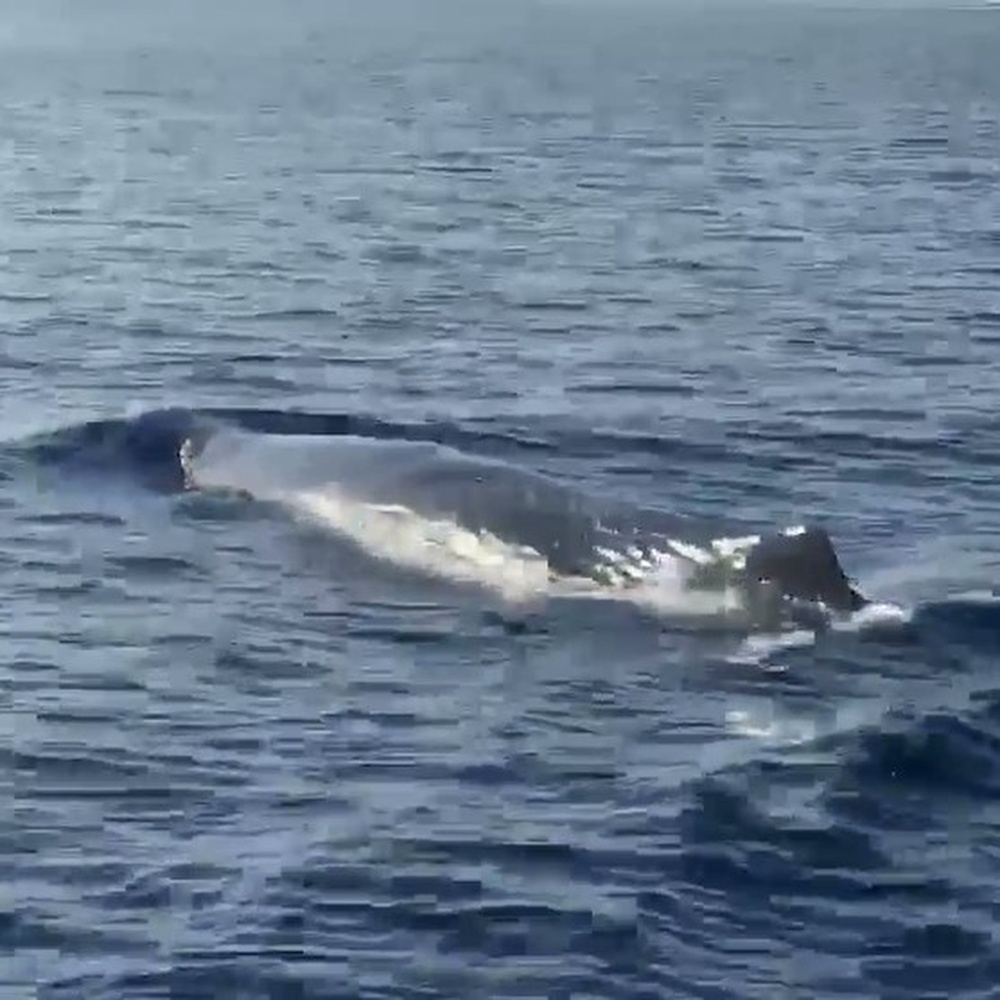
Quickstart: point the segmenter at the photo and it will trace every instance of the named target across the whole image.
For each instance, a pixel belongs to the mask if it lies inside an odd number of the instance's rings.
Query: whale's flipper
[[[823,528],[811,527],[800,531],[765,536],[748,554],[745,567],[747,585],[753,590],[775,591],[786,598],[822,603],[832,610],[851,613],[862,608],[869,602],[851,585],[841,566],[829,536]]]

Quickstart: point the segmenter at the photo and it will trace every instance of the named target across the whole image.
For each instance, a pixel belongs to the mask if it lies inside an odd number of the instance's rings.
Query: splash
[[[645,611],[662,616],[743,620],[745,608],[742,592],[736,584],[736,571],[741,563],[727,554],[730,540],[721,537],[705,549],[676,539],[663,539],[662,548],[629,546],[620,551],[603,547],[597,548],[593,579],[583,596],[606,601],[625,601]],[[554,595],[580,593],[579,584],[554,581],[551,590]]]
[[[727,659],[732,663],[777,669],[781,669],[780,665],[775,665],[774,661],[776,657],[791,650],[812,646],[815,642],[816,636],[815,631],[801,628],[794,628],[784,632],[768,632],[747,636],[740,645]]]
[[[914,610],[891,602],[874,602],[861,609],[842,621],[834,621],[831,627],[837,631],[846,631],[861,632],[872,629],[907,625],[913,620]]]

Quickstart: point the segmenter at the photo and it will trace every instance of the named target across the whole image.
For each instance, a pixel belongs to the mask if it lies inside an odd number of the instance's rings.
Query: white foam
[[[712,548],[717,558],[721,559],[729,563],[732,568],[741,569],[745,566],[746,558],[750,550],[761,541],[758,534],[732,538],[722,537],[712,541]]]
[[[815,632],[804,629],[794,629],[786,632],[753,634],[745,638],[737,650],[727,658],[729,662],[757,666],[767,665],[776,654],[792,649],[812,646],[815,642]]]
[[[651,568],[641,570],[636,564],[624,565],[620,554],[611,553],[612,558],[602,567],[602,582],[559,579],[550,582],[550,594],[554,597],[583,597],[595,600],[626,602],[641,609],[666,618],[675,617],[716,618],[743,613],[744,607],[741,593],[735,588],[696,589],[688,586],[691,569],[689,561],[667,552],[651,552],[644,561]]]
[[[351,541],[370,555],[399,566],[458,583],[469,583],[494,591],[509,601],[525,601],[548,591],[550,574],[547,561],[528,547],[510,545],[488,533],[470,531],[447,519],[431,519],[399,505],[376,505],[352,499],[332,485],[313,490],[292,492],[275,498],[295,512]]]
[[[679,555],[697,565],[704,566],[710,565],[713,561],[712,554],[697,546],[677,539],[670,539],[669,544],[674,551]]]
[[[672,538],[668,540],[669,547],[678,555],[699,566],[723,565],[728,568],[738,570],[743,568],[747,556],[751,549],[760,542],[760,536],[755,534],[744,536],[724,536],[711,540],[708,549],[679,539]]]
[[[831,626],[834,630],[843,632],[852,631],[856,632],[877,627],[908,624],[912,619],[914,611],[890,602],[873,602],[857,611],[845,619],[836,619],[832,621]]]
[[[794,717],[778,718],[769,713],[769,717],[755,717],[751,711],[742,709],[734,709],[726,712],[726,727],[736,735],[751,738],[771,744],[790,746],[809,743],[815,740],[819,734],[819,729],[814,720]]]

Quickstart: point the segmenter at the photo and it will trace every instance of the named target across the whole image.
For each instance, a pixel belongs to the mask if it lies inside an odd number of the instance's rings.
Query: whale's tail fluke
[[[810,527],[791,532],[764,536],[747,556],[745,571],[748,586],[775,590],[781,597],[820,603],[837,612],[855,612],[869,603],[851,583],[842,568],[828,533],[820,527]]]

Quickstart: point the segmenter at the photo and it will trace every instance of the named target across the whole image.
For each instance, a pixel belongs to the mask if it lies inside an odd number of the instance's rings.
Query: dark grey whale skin
[[[774,588],[782,598],[822,604],[834,612],[849,613],[860,610],[869,603],[851,584],[841,566],[828,533],[821,527],[811,526],[796,534],[773,534],[764,536],[748,553],[744,570],[744,587],[758,596],[763,588]]]

